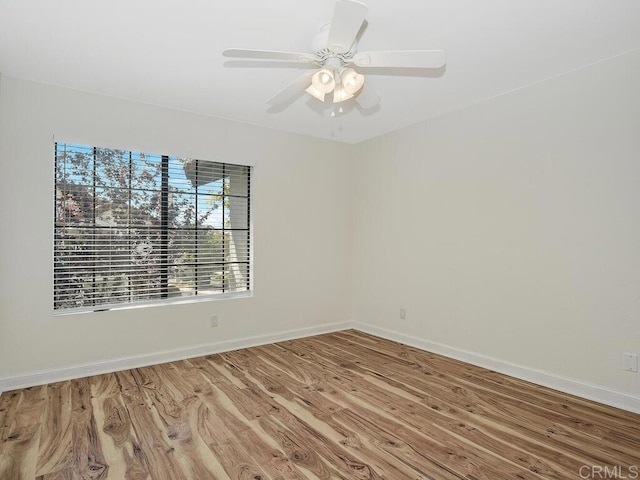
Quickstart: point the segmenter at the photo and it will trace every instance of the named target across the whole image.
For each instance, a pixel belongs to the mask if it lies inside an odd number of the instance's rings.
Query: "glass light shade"
[[[324,68],[316,72],[312,77],[312,85],[315,89],[324,94],[330,93],[334,89],[336,84],[333,72],[329,68]]]
[[[347,68],[342,71],[342,84],[345,90],[352,95],[356,94],[364,85],[364,76],[358,73],[351,68]]]
[[[354,95],[347,90],[342,84],[339,85],[337,85],[333,93],[333,103],[338,103],[349,99],[353,97]]]
[[[325,97],[325,93],[319,91],[312,83],[305,91],[319,100],[323,102],[324,102]]]

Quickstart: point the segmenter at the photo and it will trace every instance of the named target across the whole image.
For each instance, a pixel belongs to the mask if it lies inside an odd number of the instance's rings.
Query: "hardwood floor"
[[[0,480],[124,479],[131,480],[278,479],[532,479],[640,478],[640,415],[608,407],[359,332],[347,331],[9,392],[0,395]]]

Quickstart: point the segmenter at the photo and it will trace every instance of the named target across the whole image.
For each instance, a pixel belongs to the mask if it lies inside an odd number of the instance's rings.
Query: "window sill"
[[[205,296],[194,296],[171,299],[166,299],[133,303],[76,308],[60,310],[54,310],[52,316],[62,316],[100,312],[137,309],[141,308],[180,305],[226,300],[243,299],[253,297],[253,290],[244,292],[220,294]]]

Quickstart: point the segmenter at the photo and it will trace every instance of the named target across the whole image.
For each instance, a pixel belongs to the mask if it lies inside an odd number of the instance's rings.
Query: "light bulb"
[[[335,85],[335,81],[333,72],[329,68],[324,68],[316,72],[312,77],[312,86],[320,92],[324,94],[330,93],[334,89]]]
[[[338,103],[349,99],[353,97],[354,95],[347,90],[344,86],[344,84],[339,84],[341,85],[337,85],[333,93],[333,103]]]
[[[357,73],[353,68],[346,68],[341,71],[342,82],[344,89],[352,95],[356,94],[364,85],[364,75]]]

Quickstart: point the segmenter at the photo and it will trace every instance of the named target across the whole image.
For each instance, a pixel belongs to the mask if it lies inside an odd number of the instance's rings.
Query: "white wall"
[[[545,372],[635,397],[640,405],[640,376],[622,370],[622,352],[640,353],[640,75],[640,53],[636,52],[483,102],[470,108],[361,144],[354,168],[354,320],[381,328],[383,332],[456,351]],[[407,320],[399,320],[399,308],[407,308]]]
[[[0,92],[0,380],[35,372],[195,346],[294,330],[331,328],[329,324],[350,320],[351,182],[340,145],[207,117],[3,77]],[[253,183],[254,202],[255,296],[251,298],[68,316],[52,316],[53,134],[57,139],[213,160],[255,160]],[[221,325],[214,329],[209,327],[209,314],[218,313]]]
[[[332,328],[331,324],[352,319],[381,333],[484,358],[599,386],[640,400],[640,375],[622,371],[622,352],[640,352],[640,114],[640,53],[634,53],[517,91],[452,114],[355,146],[340,145],[186,113],[2,77],[0,88],[0,380],[35,372],[226,341],[240,346],[246,337]],[[255,294],[254,298],[59,317],[52,317],[52,134],[59,139],[210,159],[255,160]],[[219,313],[222,324],[216,329],[208,328],[209,313]],[[407,308],[407,320],[398,319],[399,307]]]

